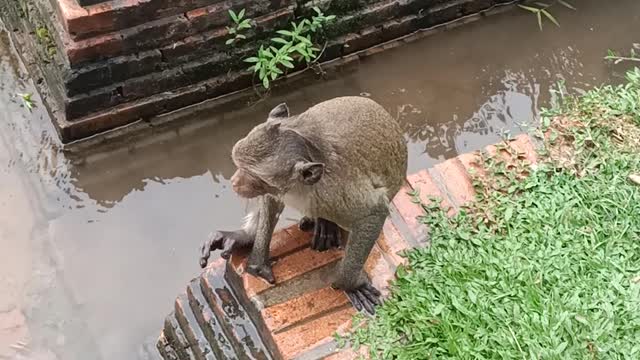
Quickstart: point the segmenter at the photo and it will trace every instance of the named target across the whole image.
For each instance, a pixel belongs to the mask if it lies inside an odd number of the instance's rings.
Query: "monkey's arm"
[[[254,241],[258,224],[258,209],[252,209],[246,216],[243,226],[241,229],[233,231],[217,231],[211,234],[201,247],[200,265],[202,268],[206,267],[211,252],[218,250],[222,250],[221,255],[222,258],[227,259],[231,256],[232,251],[237,248],[251,245]]]
[[[271,240],[275,226],[284,207],[284,203],[278,198],[272,195],[267,194],[260,197],[257,218],[255,233],[255,239],[251,253],[248,260],[247,268],[247,272],[255,276],[260,277],[270,283],[275,283],[275,279],[272,271],[269,253]]]
[[[380,298],[381,294],[370,282],[363,270],[364,265],[373,247],[381,232],[389,212],[387,204],[380,204],[374,208],[372,212],[367,216],[357,221],[352,227],[346,247],[346,252],[338,270],[337,278],[333,285],[335,287],[344,290],[353,306],[360,312],[363,308],[368,312],[373,315],[375,311],[374,307],[381,304]]]

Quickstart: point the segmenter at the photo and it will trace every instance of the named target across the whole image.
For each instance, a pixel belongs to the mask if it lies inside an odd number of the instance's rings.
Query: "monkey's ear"
[[[295,169],[298,173],[300,180],[306,185],[312,185],[318,182],[321,178],[324,172],[325,165],[323,163],[305,162],[300,162],[296,164]]]
[[[281,103],[271,110],[268,116],[268,118],[272,119],[283,118],[289,117],[289,109],[286,103]]]

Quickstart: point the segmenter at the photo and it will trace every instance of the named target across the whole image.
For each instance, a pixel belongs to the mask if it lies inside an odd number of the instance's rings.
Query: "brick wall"
[[[447,22],[469,14],[477,13],[510,0],[228,0],[112,0],[82,7],[74,0],[0,0],[3,10],[1,17],[10,29],[32,72],[46,83],[45,95],[63,141],[68,142],[152,116],[250,87],[252,83],[252,76],[242,59],[248,56],[277,29],[287,26],[295,18],[311,15],[311,6],[319,6],[328,14],[337,15],[336,21],[326,29],[327,46],[321,61],[334,59],[360,51],[418,30]],[[255,20],[252,29],[247,32],[248,39],[233,48],[226,45],[229,8],[238,11],[245,8],[247,16]]]

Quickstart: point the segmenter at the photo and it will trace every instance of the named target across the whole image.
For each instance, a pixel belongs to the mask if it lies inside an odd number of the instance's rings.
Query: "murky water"
[[[37,107],[32,113],[23,108],[17,93],[34,92],[33,84],[11,52],[6,32],[0,32],[0,137],[0,360],[4,354],[18,354],[30,359],[142,359],[155,357],[152,347],[176,296],[198,272],[197,253],[200,243],[213,229],[238,227],[245,206],[230,190],[228,180],[234,170],[229,155],[232,144],[263,119],[270,108],[285,99],[295,113],[333,96],[368,94],[400,118],[410,146],[410,171],[421,169],[444,159],[496,142],[506,133],[515,134],[535,124],[537,109],[555,99],[550,90],[562,79],[571,93],[608,81],[615,81],[620,70],[611,68],[602,61],[607,49],[625,50],[633,44],[640,20],[640,3],[633,0],[618,0],[607,4],[594,0],[581,0],[576,12],[559,8],[553,11],[563,27],[557,28],[548,22],[541,33],[532,15],[517,10],[439,34],[364,61],[333,82],[314,82],[303,88],[281,92],[250,110],[226,114],[214,114],[200,121],[197,129],[184,128],[164,135],[161,140],[146,146],[126,146],[129,150],[97,158],[73,167],[59,150],[45,111]],[[3,329],[8,322],[20,323],[20,313],[26,321],[17,328]]]

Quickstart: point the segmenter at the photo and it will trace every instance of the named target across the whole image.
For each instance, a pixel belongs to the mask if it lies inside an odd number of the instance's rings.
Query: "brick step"
[[[259,332],[251,320],[245,308],[245,304],[240,302],[224,278],[225,263],[221,261],[214,263],[202,273],[200,277],[192,280],[188,286],[186,292],[179,295],[175,302],[175,310],[165,318],[165,325],[156,345],[159,353],[163,359],[187,359],[201,360],[224,359],[269,360],[273,358],[260,336]]]

